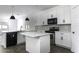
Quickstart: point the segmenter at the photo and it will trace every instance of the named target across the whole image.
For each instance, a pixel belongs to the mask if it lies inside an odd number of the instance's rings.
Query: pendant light
[[[25,20],[25,21],[29,21],[29,20],[28,16]]]
[[[14,6],[12,6],[12,17],[11,15],[10,19],[15,19],[15,18],[13,14],[13,10]]]

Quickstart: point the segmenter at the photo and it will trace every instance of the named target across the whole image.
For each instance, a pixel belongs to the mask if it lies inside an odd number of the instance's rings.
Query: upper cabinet
[[[34,25],[38,26],[41,25],[48,25],[47,19],[48,20],[50,18],[56,18],[57,16],[57,24],[71,24],[71,9],[69,5],[65,5],[67,6],[57,6],[53,8],[47,9],[48,10],[39,11],[37,14],[33,15],[32,20],[33,18],[34,22],[33,21]]]
[[[70,6],[58,6],[57,8],[57,12],[58,24],[71,24],[71,18],[70,20],[71,14],[70,16],[71,11]]]
[[[53,8],[52,8],[48,10],[47,9],[48,18],[53,18],[57,17],[57,8],[55,7]]]
[[[52,8],[47,10],[41,11],[38,13],[36,18],[37,22],[37,26],[40,25],[48,25],[47,20],[50,18],[56,17],[56,8],[52,9],[54,8]]]
[[[64,6],[58,6],[57,9],[57,17],[58,21],[57,19],[58,23],[59,24],[63,24],[65,22],[64,15]]]

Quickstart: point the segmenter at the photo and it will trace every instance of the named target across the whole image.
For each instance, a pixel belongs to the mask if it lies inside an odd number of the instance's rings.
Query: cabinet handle
[[[44,25],[44,20],[43,23]]]
[[[63,18],[63,23],[65,23],[65,20]]]
[[[61,40],[63,40],[63,37],[61,37]]]
[[[64,33],[61,33],[62,36]]]
[[[74,34],[75,34],[75,32],[71,32]]]
[[[15,36],[14,34],[13,37]]]

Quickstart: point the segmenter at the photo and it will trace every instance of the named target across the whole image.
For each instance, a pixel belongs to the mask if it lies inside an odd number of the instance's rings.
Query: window
[[[26,25],[26,30],[29,29],[29,25]]]
[[[2,29],[7,29],[9,27],[6,25],[2,25]]]
[[[1,30],[1,26],[0,24],[0,28]]]

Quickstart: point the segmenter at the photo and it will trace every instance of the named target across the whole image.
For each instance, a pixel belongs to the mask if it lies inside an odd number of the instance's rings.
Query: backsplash
[[[53,25],[55,26],[51,25],[52,26],[47,25],[49,26],[36,26],[35,29],[36,31],[45,30],[49,30],[50,27],[59,27],[59,31],[64,31],[71,32],[71,25]]]

